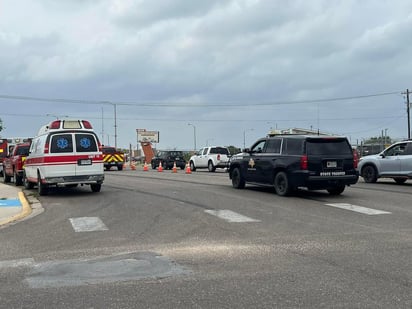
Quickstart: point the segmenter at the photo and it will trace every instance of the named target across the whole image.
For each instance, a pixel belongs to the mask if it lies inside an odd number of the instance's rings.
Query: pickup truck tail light
[[[217,155],[217,160],[220,160],[220,154]]]
[[[308,159],[307,155],[303,155],[302,157],[301,155],[300,162],[300,168],[303,170],[307,170],[308,168]]]

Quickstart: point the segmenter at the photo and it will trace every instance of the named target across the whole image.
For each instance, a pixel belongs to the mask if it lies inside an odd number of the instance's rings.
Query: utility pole
[[[410,111],[409,94],[409,89],[406,90],[407,106],[407,113],[408,129],[408,139],[409,141],[411,137],[410,134],[411,136],[410,123]]]
[[[114,134],[115,142],[115,147],[117,150],[117,106],[114,102],[113,107],[114,105],[114,126],[115,136]]]

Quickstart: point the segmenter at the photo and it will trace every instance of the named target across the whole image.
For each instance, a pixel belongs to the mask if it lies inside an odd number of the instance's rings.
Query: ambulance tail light
[[[93,129],[93,128],[90,122],[85,120],[82,120],[83,126],[85,129]]]
[[[57,121],[54,121],[50,124],[49,129],[59,129],[60,127],[61,121],[59,120],[55,120]]]
[[[47,154],[49,153],[49,143],[45,143],[44,149],[44,153]]]
[[[302,157],[301,155],[300,162],[300,168],[303,170],[307,170],[308,168],[308,159],[307,155],[303,155]]]

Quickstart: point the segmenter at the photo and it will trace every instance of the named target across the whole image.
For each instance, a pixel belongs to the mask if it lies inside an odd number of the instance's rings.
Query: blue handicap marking
[[[11,207],[22,206],[20,200],[18,199],[0,199],[0,207]]]

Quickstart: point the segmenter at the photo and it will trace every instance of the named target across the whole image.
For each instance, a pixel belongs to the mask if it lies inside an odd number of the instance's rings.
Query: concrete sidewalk
[[[32,213],[32,209],[23,192],[22,191],[22,187],[17,187],[12,184],[8,185],[0,183],[0,227],[16,221],[18,221],[28,216]]]

